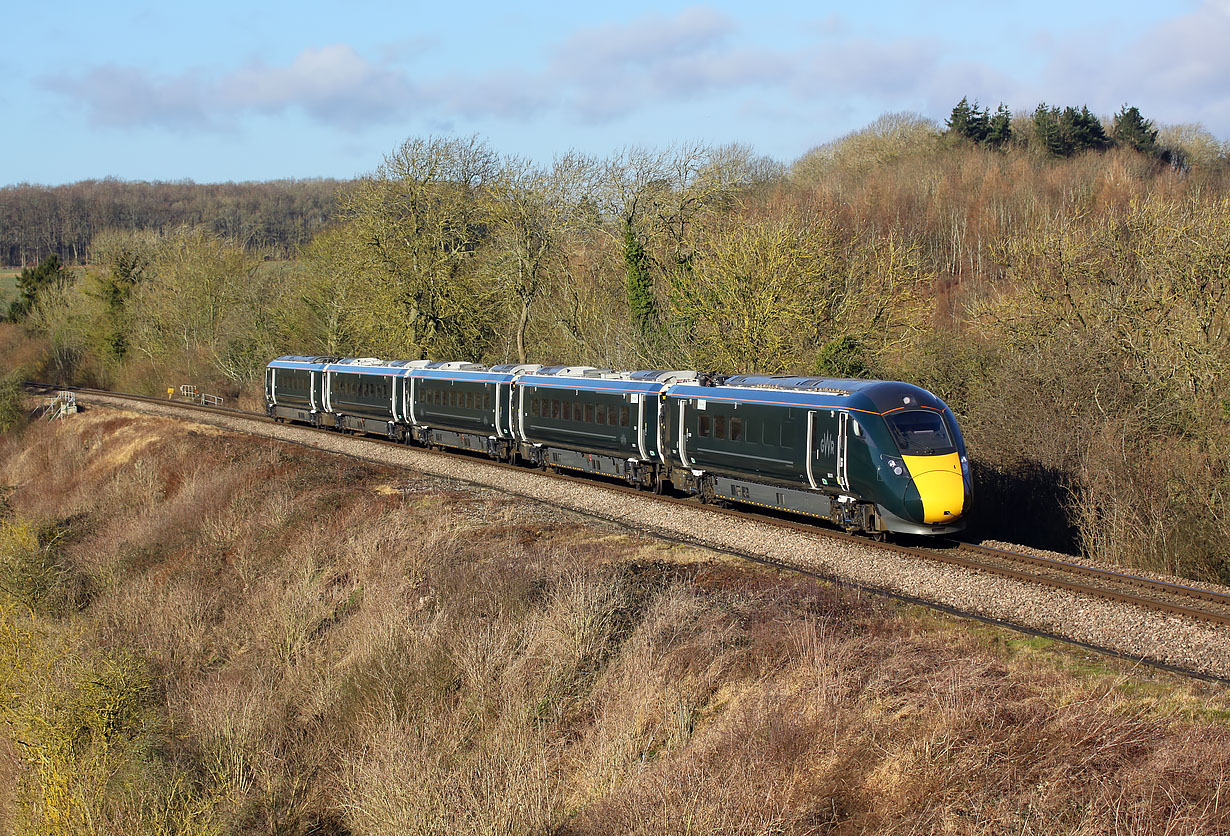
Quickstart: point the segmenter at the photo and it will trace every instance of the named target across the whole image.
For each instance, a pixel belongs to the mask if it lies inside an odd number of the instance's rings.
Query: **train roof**
[[[521,385],[560,389],[584,390],[596,392],[628,393],[660,392],[670,385],[680,381],[696,381],[697,372],[689,370],[646,370],[628,371],[588,366],[553,365],[541,367],[533,372],[524,374],[518,379]]]
[[[935,395],[913,384],[893,381],[740,375],[729,379],[717,386],[675,385],[666,392],[669,397],[692,398],[740,403],[757,403],[815,408],[841,409],[882,415],[897,411],[916,408],[942,410],[946,407]]]

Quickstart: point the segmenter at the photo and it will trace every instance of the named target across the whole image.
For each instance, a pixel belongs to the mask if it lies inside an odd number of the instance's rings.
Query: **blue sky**
[[[56,184],[91,178],[212,182],[363,175],[410,136],[478,133],[498,151],[544,161],[572,149],[603,156],[629,146],[664,147],[674,142],[741,143],[785,163],[890,111],[912,111],[941,121],[962,96],[1025,111],[1040,103],[1083,105],[1106,116],[1128,102],[1159,123],[1201,123],[1221,140],[1230,137],[1230,0],[1156,3],[1040,0],[995,2],[718,2],[673,5],[632,0],[589,7],[530,2],[259,2],[163,3],[66,1],[56,4],[21,3],[6,11],[0,66],[0,109],[8,116],[0,140],[0,185],[24,182]]]

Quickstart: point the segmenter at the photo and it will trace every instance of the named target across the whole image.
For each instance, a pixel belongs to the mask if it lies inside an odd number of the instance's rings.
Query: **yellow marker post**
[[[172,399],[174,394],[174,388],[172,387],[168,387],[167,391],[167,395],[168,399]]]

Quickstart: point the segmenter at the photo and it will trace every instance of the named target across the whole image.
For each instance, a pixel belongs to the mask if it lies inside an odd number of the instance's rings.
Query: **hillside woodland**
[[[336,210],[336,195],[341,183],[333,180],[278,181],[258,183],[197,184],[190,181],[177,182],[133,183],[110,178],[54,187],[23,184],[0,187],[0,264],[29,267],[53,255],[65,263],[83,263],[96,236],[110,229],[167,230],[182,226],[198,226],[250,249],[271,255],[290,256],[328,223]]]
[[[9,485],[0,512],[0,832],[27,834],[383,836],[387,834],[485,834],[579,836],[722,834],[1223,834],[1230,830],[1230,737],[1226,691],[1020,638],[682,548],[669,548],[521,501],[287,445],[114,410],[93,409],[67,420],[0,436],[0,485]]]
[[[978,483],[974,517],[983,535],[1084,552],[1111,563],[1230,581],[1230,224],[1230,167],[1224,147],[1198,127],[1156,128],[1131,107],[1102,122],[1084,109],[1050,107],[1015,115],[961,102],[945,127],[909,114],[891,114],[784,167],[743,147],[678,146],[663,150],[627,149],[601,159],[570,153],[544,167],[499,153],[479,138],[413,138],[392,151],[374,174],[341,186],[328,226],[314,230],[292,260],[272,259],[248,237],[209,224],[105,229],[90,237],[85,267],[47,259],[20,274],[3,348],[26,375],[155,393],[186,382],[254,405],[264,362],[283,353],[500,361],[577,362],[621,368],[694,368],[722,373],[781,372],[902,379],[924,385],[949,402],[963,423]]]

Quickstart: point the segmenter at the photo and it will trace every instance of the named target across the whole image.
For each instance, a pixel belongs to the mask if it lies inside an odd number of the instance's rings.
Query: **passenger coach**
[[[500,460],[614,477],[646,489],[683,491],[711,502],[734,502],[804,514],[862,533],[946,534],[962,529],[972,488],[964,442],[952,411],[930,392],[907,383],[783,376],[707,377],[691,371],[619,371],[589,367],[510,365],[491,367],[462,362],[387,362],[376,359],[288,356],[270,362],[265,378],[267,411],[276,418],[349,431],[382,435],[402,442],[479,452]]]

